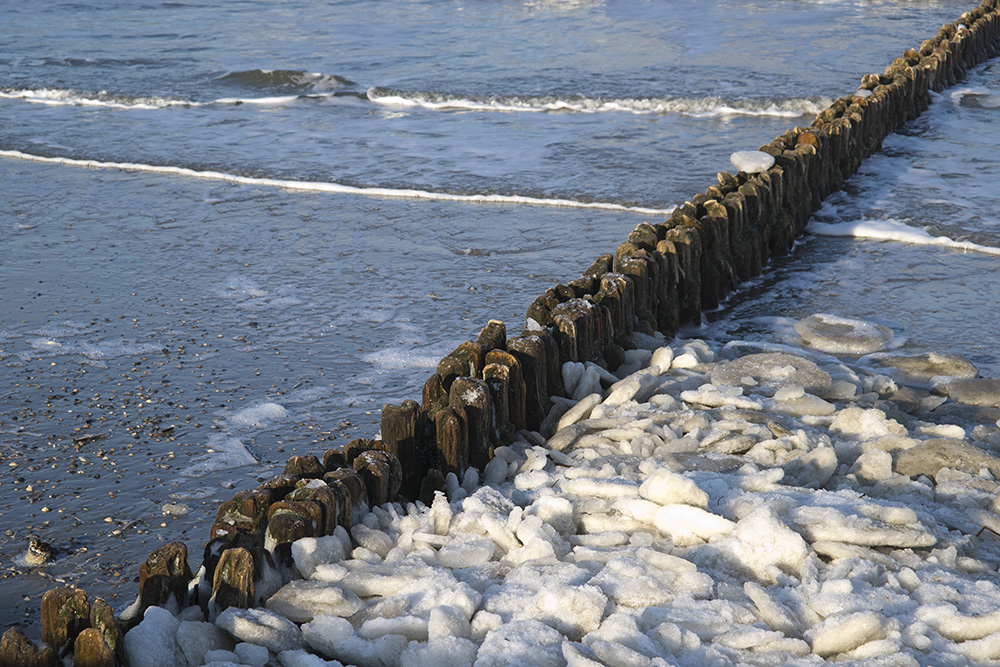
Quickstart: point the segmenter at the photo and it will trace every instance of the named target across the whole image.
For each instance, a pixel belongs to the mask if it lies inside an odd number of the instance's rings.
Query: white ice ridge
[[[367,197],[412,199],[497,204],[518,204],[557,207],[610,210],[660,216],[670,214],[673,209],[661,209],[627,206],[619,204],[529,197],[517,195],[464,195],[408,189],[395,189],[351,186],[330,182],[304,181],[249,177],[215,171],[201,171],[180,167],[134,163],[110,162],[59,157],[45,157],[12,150],[0,150],[0,157],[46,163],[100,169],[112,169],[166,174],[256,186],[335,194],[351,194]]]
[[[849,237],[894,241],[916,245],[929,245],[993,255],[1000,255],[1000,248],[963,241],[956,241],[946,236],[933,236],[926,231],[895,220],[860,220],[851,222],[833,223],[821,223],[813,221],[807,225],[806,231],[817,235]]]
[[[273,571],[259,584],[257,609],[211,612],[208,620],[198,607],[170,613],[154,607],[124,641],[132,667],[157,664],[155,656],[184,654],[191,667],[214,663],[292,667],[569,665],[576,666],[820,665],[832,660],[861,666],[992,663],[1000,659],[1000,427],[1000,381],[969,378],[971,365],[954,357],[881,353],[860,359],[783,346],[782,352],[760,352],[760,345],[642,337],[648,348],[629,351],[629,369],[617,375],[591,364],[566,363],[563,376],[571,389],[586,388],[582,400],[557,402],[541,433],[521,431],[481,472],[450,477],[431,503],[389,504],[371,509],[351,530],[293,543],[294,574]],[[976,396],[949,390],[971,381],[984,385]]]

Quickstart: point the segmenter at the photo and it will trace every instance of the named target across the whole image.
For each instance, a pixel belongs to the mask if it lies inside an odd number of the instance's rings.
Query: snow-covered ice
[[[763,172],[769,169],[774,165],[775,161],[774,157],[762,151],[738,151],[730,155],[730,162],[739,170],[748,173],[754,173]]]
[[[192,667],[225,657],[226,664],[304,666],[681,665],[815,665],[833,661],[862,665],[967,665],[1000,660],[1000,426],[1000,410],[988,399],[996,381],[971,378],[967,359],[885,352],[857,358],[894,340],[893,332],[871,322],[814,315],[803,347],[760,352],[760,346],[685,340],[641,356],[648,365],[623,378],[579,363],[563,369],[569,385],[588,381],[587,392],[549,421],[556,433],[520,433],[510,446],[499,448],[479,487],[456,480],[428,506],[418,503],[373,508],[349,534],[299,540],[291,551],[301,579],[292,580],[253,610],[224,610],[214,625],[152,609],[126,639],[126,651],[152,665],[151,651],[186,657]],[[837,356],[816,351],[819,338],[838,338]]]

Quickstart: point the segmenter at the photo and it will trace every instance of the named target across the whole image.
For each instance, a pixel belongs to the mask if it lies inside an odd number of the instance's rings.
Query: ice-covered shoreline
[[[651,336],[634,352],[621,380],[595,366],[569,363],[562,368],[568,385],[584,396],[564,412],[555,435],[521,432],[511,446],[500,448],[480,479],[472,469],[461,483],[453,476],[431,506],[390,504],[372,509],[350,531],[297,541],[292,550],[300,578],[280,587],[259,609],[210,612],[210,624],[196,606],[173,615],[154,607],[124,641],[129,664],[192,664],[254,664],[229,653],[236,640],[268,648],[271,665],[497,665],[818,664],[826,659],[874,664],[974,664],[1000,659],[1000,544],[997,505],[1000,435],[995,380],[972,380],[976,369],[962,358],[939,355],[909,356],[885,351],[892,334],[871,323],[822,316],[801,327],[812,347],[690,340],[666,346]]]

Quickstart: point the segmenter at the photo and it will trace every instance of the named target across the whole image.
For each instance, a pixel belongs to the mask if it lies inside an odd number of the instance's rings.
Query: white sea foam
[[[848,237],[893,241],[917,245],[930,245],[1000,256],[1000,248],[963,241],[956,241],[946,236],[935,237],[923,230],[895,220],[858,220],[849,222],[829,223],[810,222],[806,229],[811,233],[818,235]]]
[[[13,150],[0,150],[0,157],[46,163],[100,169],[111,169],[165,174],[263,187],[274,187],[283,189],[334,194],[347,194],[378,198],[417,199],[488,204],[518,204],[570,208],[595,209],[637,213],[645,215],[669,215],[673,209],[659,209],[600,202],[585,202],[553,198],[540,198],[517,195],[483,194],[466,195],[410,189],[399,189],[349,186],[338,183],[250,177],[215,171],[202,171],[181,167],[125,162],[116,162],[40,156]]]
[[[455,110],[501,112],[564,112],[593,114],[600,113],[628,113],[642,115],[682,114],[695,117],[709,117],[731,115],[793,117],[816,114],[831,103],[828,99],[747,100],[729,101],[716,97],[694,98],[589,98],[581,96],[518,96],[514,95],[478,98],[436,93],[396,91],[375,87],[368,90],[367,96],[370,101],[383,106],[437,110]]]

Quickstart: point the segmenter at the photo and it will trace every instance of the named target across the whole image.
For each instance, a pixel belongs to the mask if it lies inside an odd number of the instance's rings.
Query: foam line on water
[[[806,229],[809,232],[817,235],[862,238],[878,240],[893,241],[916,245],[929,245],[1000,256],[1000,248],[982,245],[966,241],[956,241],[946,236],[934,236],[923,230],[895,220],[859,220],[850,222],[832,223],[810,222]]]
[[[680,114],[701,118],[729,115],[792,117],[817,114],[831,102],[826,98],[811,99],[757,100],[729,101],[714,97],[696,98],[591,98],[580,96],[534,96],[464,97],[441,93],[409,92],[373,87],[368,90],[367,99],[380,106],[440,110],[490,111],[497,112],[564,112],[592,114],[597,113],[629,113],[641,115],[653,115]]]
[[[167,174],[247,185],[336,194],[349,194],[378,198],[419,199],[471,203],[517,204],[556,207],[610,210],[660,216],[670,214],[673,209],[660,209],[601,202],[585,202],[553,198],[540,198],[518,195],[482,194],[465,195],[410,189],[400,189],[350,186],[332,182],[302,181],[241,176],[217,171],[202,171],[181,167],[123,162],[110,162],[59,157],[45,157],[14,150],[0,150],[0,157],[46,163],[101,169],[110,169]]]

